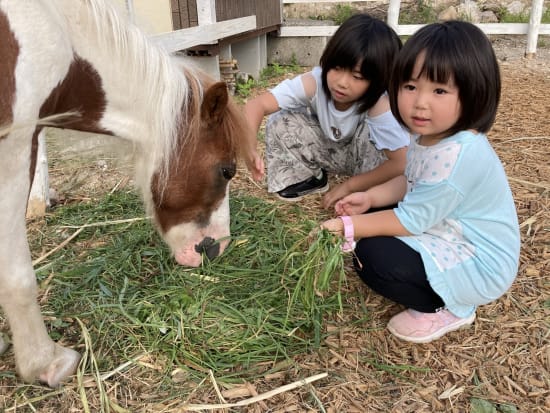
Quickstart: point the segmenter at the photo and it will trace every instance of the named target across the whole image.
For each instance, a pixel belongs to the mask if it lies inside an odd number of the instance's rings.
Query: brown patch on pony
[[[56,122],[56,127],[68,128],[97,133],[109,134],[109,132],[99,127],[99,123],[106,106],[105,94],[102,89],[102,84],[99,74],[87,61],[76,56],[72,63],[65,78],[55,87],[40,108],[39,117],[43,118],[51,115],[77,111],[81,116],[70,116]],[[32,136],[30,174],[31,186],[35,173],[38,144],[38,136],[42,128],[38,126]]]
[[[76,55],[64,79],[53,89],[50,95],[40,108],[40,118],[56,114],[60,114],[70,112],[79,112],[80,116],[75,116],[56,122],[56,126],[90,132],[106,134],[112,133],[99,127],[99,122],[106,108],[106,97],[102,87],[102,82],[98,73],[89,62]]]
[[[208,225],[208,218],[220,205],[225,196],[227,185],[236,172],[236,164],[240,151],[240,142],[246,137],[247,125],[242,112],[228,95],[226,84],[222,82],[206,84],[202,103],[198,100],[200,84],[190,81],[192,102],[189,103],[188,130],[180,135],[177,156],[174,156],[169,168],[169,179],[161,192],[158,173],[153,178],[151,186],[155,211],[155,218],[162,231],[167,232],[171,227],[186,222],[195,221],[204,226]]]
[[[14,34],[10,28],[9,22],[6,15],[0,11],[0,39],[2,39],[0,43],[0,126],[4,126],[13,122],[13,103],[16,90],[15,73],[15,69],[20,48]],[[1,140],[4,136],[0,136]]]

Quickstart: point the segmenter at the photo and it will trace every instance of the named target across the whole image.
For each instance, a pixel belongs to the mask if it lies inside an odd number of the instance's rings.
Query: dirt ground
[[[432,343],[420,345],[405,343],[391,336],[385,329],[386,323],[400,308],[369,290],[353,275],[349,276],[349,288],[364,291],[364,301],[350,304],[367,307],[372,316],[366,323],[352,327],[340,327],[353,325],[354,313],[345,314],[341,320],[329,320],[327,328],[336,332],[326,343],[327,352],[296,361],[302,377],[309,370],[312,375],[320,371],[330,371],[329,378],[314,384],[314,392],[328,412],[508,412],[545,412],[550,410],[550,48],[538,48],[537,59],[524,59],[525,42],[516,37],[492,39],[501,68],[503,83],[501,102],[496,122],[489,136],[496,151],[505,165],[517,206],[522,237],[522,250],[517,280],[505,297],[478,309],[476,322],[470,329],[454,332]],[[275,403],[267,403],[272,411],[321,411],[311,403],[306,391],[281,395]],[[305,206],[322,216],[318,198],[309,200]],[[267,381],[255,384],[258,390],[268,391],[274,384]],[[491,403],[490,410],[481,410],[488,405],[472,399],[481,399]],[[262,191],[250,185],[250,190],[263,197]],[[246,411],[265,412],[260,406]],[[395,368],[379,369],[381,365]]]
[[[318,353],[298,359],[284,375],[267,376],[250,384],[251,392],[264,393],[296,380],[327,371],[328,377],[304,387],[280,393],[262,402],[230,411],[249,412],[472,412],[545,412],[550,411],[550,114],[550,47],[540,48],[537,59],[527,60],[523,58],[524,44],[519,38],[495,40],[495,47],[501,64],[503,79],[502,101],[496,123],[490,134],[491,141],[504,164],[515,196],[522,236],[521,262],[516,282],[504,297],[478,309],[476,322],[471,328],[452,333],[430,344],[416,345],[397,340],[385,330],[386,323],[400,308],[369,290],[349,271],[348,289],[362,292],[362,300],[350,301],[347,305],[359,311],[346,313],[337,319],[326,320],[326,330],[332,333]],[[127,171],[107,155],[86,168],[76,160],[74,173],[66,174],[67,169],[55,166],[50,170],[52,186],[57,189],[61,198],[82,198],[130,184]],[[258,197],[266,197],[265,188],[252,182],[244,169],[240,168],[234,185],[245,188]],[[323,216],[327,213],[321,210],[318,197],[312,197],[302,205],[311,210],[312,216]],[[13,406],[6,392],[0,390],[0,411],[3,406],[11,411],[32,411]],[[491,403],[494,410],[479,410],[474,399],[481,399]],[[4,357],[0,359],[0,370],[13,370],[12,360]],[[213,390],[211,400],[204,394],[192,403],[218,403]],[[355,324],[356,315],[364,312],[365,307],[371,318]],[[61,411],[53,405],[51,412]],[[76,393],[75,405],[79,405]]]

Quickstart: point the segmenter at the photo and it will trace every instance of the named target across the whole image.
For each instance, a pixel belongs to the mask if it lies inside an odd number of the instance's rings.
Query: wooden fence
[[[543,5],[543,0],[532,0],[532,4],[529,23],[484,23],[476,24],[487,34],[494,34],[527,35],[526,57],[535,57],[538,38],[540,34],[550,35],[550,24],[541,24]],[[282,26],[278,36],[285,37],[326,36],[331,36],[339,26]],[[412,24],[402,25],[398,23],[401,5],[401,0],[388,0],[387,23],[396,31],[398,35],[411,35],[420,28],[424,24]],[[346,1],[330,0],[282,0],[283,4],[314,3],[350,3],[366,0],[350,0]]]

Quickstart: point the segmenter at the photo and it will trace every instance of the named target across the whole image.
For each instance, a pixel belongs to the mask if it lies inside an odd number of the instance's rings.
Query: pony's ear
[[[227,87],[225,82],[217,82],[210,87],[206,92],[201,107],[201,119],[210,124],[219,124],[223,118],[224,113],[228,103],[228,94]]]

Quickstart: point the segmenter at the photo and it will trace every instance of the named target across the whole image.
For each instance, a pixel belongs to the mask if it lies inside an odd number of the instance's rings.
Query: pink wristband
[[[354,250],[356,245],[354,238],[354,228],[352,220],[350,216],[338,216],[342,221],[344,225],[344,236],[345,240],[341,247],[343,252],[349,252]]]

